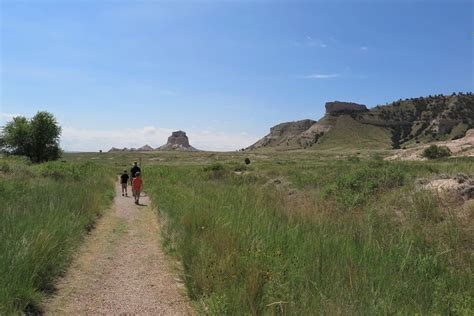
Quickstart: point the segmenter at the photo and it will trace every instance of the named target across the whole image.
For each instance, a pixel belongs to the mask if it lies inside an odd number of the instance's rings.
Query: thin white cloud
[[[341,75],[337,73],[327,74],[323,74],[313,73],[315,74],[310,74],[302,77],[306,79],[322,80],[327,79],[331,79],[336,78],[341,76]]]
[[[368,49],[368,47],[366,46],[361,46],[360,49],[362,51],[367,51]]]
[[[325,42],[319,39],[316,39],[310,36],[306,36],[303,40],[293,42],[293,45],[301,47],[310,47],[323,48],[327,48],[328,46]]]
[[[0,112],[0,121],[6,121],[4,122],[11,121],[14,117],[21,116],[21,114],[17,114],[11,113]]]
[[[100,130],[80,129],[72,127],[64,127],[62,132],[61,143],[62,148],[68,151],[96,151],[101,150],[106,151],[113,147],[121,148],[125,147],[130,148],[137,148],[147,144],[155,148],[160,146],[166,143],[167,139],[175,129],[161,128],[153,126],[146,126],[142,128],[128,129]],[[253,136],[241,133],[226,133],[211,131],[207,130],[198,131],[191,131],[187,132],[191,145],[198,149],[220,151],[231,151],[246,147],[258,140],[258,136]]]

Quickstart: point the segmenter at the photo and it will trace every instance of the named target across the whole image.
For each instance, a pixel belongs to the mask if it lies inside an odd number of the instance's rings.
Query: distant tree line
[[[0,133],[0,149],[3,153],[15,155],[27,156],[32,162],[37,163],[57,159],[61,156],[62,152],[59,146],[61,128],[52,114],[47,112],[38,112],[33,118],[29,119],[22,116],[18,116],[1,128]]]

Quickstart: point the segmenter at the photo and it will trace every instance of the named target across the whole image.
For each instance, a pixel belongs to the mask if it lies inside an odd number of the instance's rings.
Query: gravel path
[[[160,229],[149,198],[145,196],[140,199],[141,206],[136,206],[132,197],[122,197],[119,185],[116,189],[117,194],[113,208],[103,216],[78,253],[65,277],[58,281],[58,292],[45,303],[44,309],[47,314],[89,314],[93,313],[112,314],[194,315],[189,303],[185,295],[184,287],[173,272],[168,261],[160,247],[159,239]]]

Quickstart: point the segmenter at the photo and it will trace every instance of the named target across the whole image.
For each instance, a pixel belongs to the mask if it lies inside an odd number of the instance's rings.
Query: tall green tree
[[[61,154],[61,150],[59,146],[59,141],[61,132],[61,128],[52,114],[47,112],[39,112],[30,120],[22,116],[16,117],[2,128],[0,136],[0,144],[2,151],[16,155],[23,155],[28,157],[35,163],[58,159]]]
[[[7,123],[3,128],[2,133],[0,137],[2,140],[1,142],[3,151],[5,151],[15,155],[24,155],[26,156],[30,148],[30,126],[29,121],[24,116],[18,116],[14,117],[12,121]]]

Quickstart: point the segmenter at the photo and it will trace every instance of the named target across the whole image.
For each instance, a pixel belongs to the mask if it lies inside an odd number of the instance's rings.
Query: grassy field
[[[188,294],[192,298],[199,313],[214,315],[231,314],[288,314],[292,315],[321,313],[336,314],[472,314],[474,310],[473,244],[474,208],[466,205],[459,199],[419,189],[420,179],[430,179],[441,175],[474,174],[474,159],[449,159],[430,162],[385,162],[381,158],[385,151],[352,151],[339,152],[311,150],[287,152],[215,153],[204,152],[100,153],[69,154],[65,156],[67,169],[89,168],[113,175],[130,166],[135,159],[141,162],[146,191],[151,197],[163,224],[162,235],[164,248],[180,262]],[[70,189],[79,187],[70,172],[60,180],[53,172],[61,163],[50,165],[21,167],[25,175],[19,177],[32,190],[22,194],[41,200],[47,195],[67,197],[67,205],[78,204],[79,194],[86,200],[91,191],[100,194],[100,189],[79,193]],[[59,250],[69,252],[77,242],[102,202],[85,208],[96,211],[87,215],[69,244]],[[53,216],[35,219],[47,227],[57,227]],[[58,273],[65,261],[41,263]],[[56,188],[46,194],[37,193],[39,188],[57,184]],[[49,277],[34,288],[47,289],[52,286]],[[12,237],[7,249],[18,249],[14,242],[22,238]],[[22,224],[18,223],[7,227],[36,227],[31,224]],[[31,229],[15,228],[20,236]],[[38,299],[37,291],[32,291],[30,302]],[[242,162],[247,156],[251,163],[248,167]],[[30,249],[40,249],[40,244],[31,245]],[[7,178],[11,170],[3,174],[3,179]],[[51,194],[57,190],[61,195]],[[23,288],[19,285],[10,289]]]
[[[63,162],[54,162],[37,165],[32,165],[20,159],[1,158],[0,165],[0,315],[18,314],[23,311],[35,312],[39,303],[46,293],[54,289],[54,279],[63,272],[83,235],[92,228],[96,219],[109,203],[113,195],[110,169],[90,162],[75,164]]]
[[[189,165],[152,167],[148,172],[148,190],[166,221],[164,239],[169,251],[180,259],[184,268],[184,276],[190,297],[198,302],[202,311],[213,315],[228,314],[310,314],[316,311],[332,314],[440,313],[470,314],[473,310],[474,281],[472,271],[472,231],[466,228],[473,224],[473,209],[464,221],[454,214],[457,205],[430,193],[415,190],[414,184],[416,177],[429,177],[442,172],[453,173],[474,171],[472,161],[428,163],[391,163],[380,161],[317,161],[302,164],[296,160],[256,162],[248,171],[238,163],[213,164],[206,166]]]
[[[338,154],[322,151],[234,153],[221,154],[209,153],[84,154],[70,157],[78,161],[92,159],[117,166],[118,170],[141,155],[144,172],[145,187],[155,203],[164,222],[163,236],[164,246],[183,264],[183,275],[189,295],[196,303],[200,312],[213,315],[228,314],[306,314],[316,312],[335,314],[437,313],[444,314],[472,314],[474,307],[473,246],[474,209],[463,206],[460,200],[419,189],[419,179],[430,179],[442,174],[474,174],[473,159],[453,159],[430,162],[387,162],[380,159],[381,152],[361,151],[357,157],[349,150]],[[253,162],[247,168],[243,163],[246,156]]]

